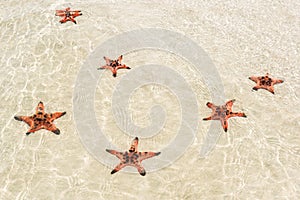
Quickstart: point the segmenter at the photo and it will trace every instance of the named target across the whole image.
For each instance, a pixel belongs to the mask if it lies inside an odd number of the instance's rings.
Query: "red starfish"
[[[121,64],[121,61],[123,56],[121,56],[123,55],[119,56],[117,60],[112,60],[104,56],[105,62],[106,60],[106,65],[99,68],[97,69],[107,69],[111,70],[111,73],[112,71],[114,77],[118,76],[117,75],[117,70],[120,69],[132,69],[124,64]]]
[[[136,137],[133,141],[129,150],[130,151],[120,152],[113,150],[106,149],[106,151],[114,155],[119,158],[121,162],[111,171],[111,174],[113,174],[117,172],[126,166],[132,166],[136,168],[140,174],[140,175],[144,176],[146,175],[146,171],[145,170],[141,164],[142,161],[149,158],[156,156],[160,154],[160,152],[138,152],[138,137]]]
[[[231,117],[246,117],[246,115],[245,114],[240,112],[236,113],[233,113],[232,110],[233,102],[236,100],[235,99],[228,101],[225,105],[219,106],[217,106],[212,103],[208,102],[206,105],[210,108],[212,109],[212,115],[209,117],[202,119],[205,120],[220,120],[222,124],[224,131],[227,132],[228,126],[228,122],[227,120]]]
[[[59,135],[60,133],[60,131],[53,123],[54,120],[66,114],[66,112],[60,112],[50,113],[48,114],[44,112],[44,106],[42,102],[39,102],[39,103],[36,109],[36,113],[34,115],[30,116],[15,116],[14,118],[19,121],[23,121],[29,125],[31,127],[30,128],[26,134],[27,135],[41,129],[45,129],[51,131],[56,134]]]
[[[64,23],[68,21],[71,21],[76,24],[76,22],[74,18],[83,14],[81,12],[80,10],[71,11],[69,7],[64,10],[56,10],[56,16],[64,17],[62,18],[64,19],[60,20],[60,23]]]
[[[279,83],[283,83],[285,81],[278,79],[276,79],[269,77],[269,75],[267,72],[266,76],[257,76],[259,77],[253,76],[249,77],[249,79],[255,82],[256,82],[256,86],[252,88],[254,89],[252,90],[265,89],[272,93],[272,94],[276,94],[274,92],[274,85]]]

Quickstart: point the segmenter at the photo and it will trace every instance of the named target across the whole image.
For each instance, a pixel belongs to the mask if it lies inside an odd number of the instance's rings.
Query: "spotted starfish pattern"
[[[121,56],[123,55],[119,56],[117,60],[112,60],[106,57],[104,57],[105,62],[106,60],[106,65],[103,66],[97,69],[107,69],[111,70],[111,71],[113,75],[113,77],[116,77],[117,75],[117,70],[122,69],[132,69],[124,64],[121,64],[121,63],[123,56]]]
[[[145,170],[141,164],[142,161],[149,158],[156,156],[160,154],[160,152],[139,152],[138,149],[138,142],[139,140],[137,136],[132,142],[131,146],[129,150],[124,152],[119,152],[114,150],[106,149],[106,151],[114,155],[118,158],[120,159],[120,163],[111,171],[111,174],[113,174],[117,172],[123,168],[127,166],[132,166],[136,168],[140,174],[140,175],[144,176],[146,175],[146,171]]]
[[[30,116],[15,116],[14,118],[19,121],[22,121],[26,123],[30,126],[30,128],[26,134],[27,135],[28,135],[37,131],[41,129],[45,129],[54,133],[58,135],[60,134],[60,130],[57,128],[53,122],[56,119],[66,114],[66,112],[61,112],[49,113],[49,114],[44,112],[44,106],[42,102],[39,102],[38,106],[36,108],[36,112],[34,115]]]
[[[246,115],[245,114],[241,112],[237,112],[237,113],[232,112],[232,107],[235,100],[236,99],[234,99],[227,102],[226,103],[226,104],[221,106],[217,106],[212,103],[208,102],[206,105],[210,108],[212,109],[212,115],[209,117],[202,119],[205,120],[220,120],[222,125],[225,132],[227,132],[228,126],[228,119],[231,117],[246,117]]]
[[[60,20],[60,23],[66,23],[67,21],[71,21],[76,24],[76,22],[74,18],[83,14],[81,12],[80,10],[71,11],[69,7],[64,10],[56,10],[56,16],[59,16],[63,18],[64,19]]]
[[[273,94],[275,94],[274,89],[274,85],[277,84],[285,82],[283,80],[271,78],[267,72],[266,76],[257,76],[259,77],[253,76],[252,76],[248,78],[256,83],[256,86],[253,87],[253,90],[263,89],[267,90]]]

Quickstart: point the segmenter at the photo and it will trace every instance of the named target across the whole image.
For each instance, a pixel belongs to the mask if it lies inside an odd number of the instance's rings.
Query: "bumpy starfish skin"
[[[74,18],[83,14],[81,12],[80,10],[71,11],[69,7],[64,10],[56,10],[56,16],[59,16],[63,18],[64,19],[60,20],[60,23],[64,23],[68,21],[71,21],[76,24],[76,22]]]
[[[124,152],[120,152],[113,150],[106,149],[106,151],[114,155],[118,158],[120,159],[120,163],[111,171],[111,174],[113,174],[117,172],[123,168],[127,166],[132,166],[136,168],[140,174],[140,175],[144,176],[146,175],[146,171],[145,170],[141,164],[142,161],[149,158],[156,156],[160,154],[160,152],[138,152],[138,138],[136,137],[133,141],[129,150],[129,151]]]
[[[36,109],[36,113],[34,115],[30,116],[15,116],[14,118],[19,121],[22,121],[26,123],[30,126],[30,128],[26,134],[27,135],[28,135],[41,129],[45,129],[50,131],[58,135],[60,134],[60,130],[57,128],[53,122],[56,119],[66,114],[66,112],[60,112],[50,113],[48,114],[44,112],[44,106],[42,102],[39,102],[39,103]]]
[[[278,79],[276,79],[269,77],[269,75],[267,72],[266,76],[257,76],[259,77],[254,76],[248,78],[256,83],[256,85],[254,88],[253,86],[253,90],[263,89],[267,90],[273,94],[275,94],[274,91],[274,85],[277,84],[282,83],[285,81]]]
[[[106,65],[99,68],[97,69],[107,69],[111,70],[113,77],[116,77],[117,75],[117,70],[122,69],[132,69],[124,64],[121,64],[121,63],[123,56],[121,56],[123,55],[119,56],[117,60],[112,60],[106,57],[104,57],[105,62],[106,60]]]
[[[228,119],[231,117],[246,117],[245,113],[240,112],[234,113],[232,111],[233,102],[235,101],[234,99],[229,101],[224,105],[220,106],[217,106],[212,103],[208,102],[206,105],[210,108],[212,109],[212,115],[209,117],[202,119],[205,120],[220,120],[222,125],[225,132],[227,132],[228,126]]]

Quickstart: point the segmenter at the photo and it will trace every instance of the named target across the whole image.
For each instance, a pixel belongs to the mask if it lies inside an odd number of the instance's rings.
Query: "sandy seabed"
[[[1,117],[0,122],[0,200],[19,199],[201,199],[300,199],[300,111],[300,61],[299,57],[300,41],[300,2],[291,0],[281,1],[264,0],[258,1],[190,1],[74,1],[70,2],[25,0],[21,1],[1,1],[0,26],[0,95],[1,99],[0,108]],[[162,28],[182,34],[194,41],[208,54],[218,71],[222,81],[226,99],[236,99],[233,109],[247,113],[247,118],[230,119],[228,132],[224,133],[220,126],[220,136],[215,147],[205,158],[200,157],[199,152],[205,141],[211,123],[200,120],[210,115],[211,110],[204,105],[212,99],[203,77],[185,60],[173,54],[162,51],[147,49],[124,55],[123,62],[137,70],[139,65],[154,64],[170,66],[186,80],[197,99],[199,120],[196,138],[180,158],[165,168],[149,173],[143,178],[136,173],[119,172],[111,176],[112,166],[108,167],[97,161],[82,144],[74,122],[73,107],[73,94],[75,82],[81,67],[90,54],[102,43],[119,34],[141,28]],[[163,127],[158,134],[150,138],[141,139],[139,150],[157,151],[167,145],[180,127],[180,103],[167,87],[153,84],[137,88],[130,98],[130,116],[136,125],[146,128],[151,122],[151,117],[148,113],[151,106],[158,104],[165,108],[166,120]],[[117,78],[113,78],[109,71],[104,72],[95,92],[95,114],[105,136],[120,149],[127,150],[133,137],[122,132],[115,122],[110,101],[112,94],[112,89],[129,71],[120,71]],[[67,115],[55,121],[62,133],[58,136],[43,130],[26,137],[27,124],[13,120],[15,115],[32,115],[39,101],[44,101],[46,112],[66,111]],[[264,90],[254,92],[250,89],[256,84],[247,79],[253,75],[264,75],[267,73],[286,82],[275,86],[275,96]],[[56,9],[62,9],[69,6],[82,11],[83,15],[76,18],[77,24],[70,23],[59,24],[59,17],[54,16]],[[99,64],[94,70],[105,62],[99,54]]]

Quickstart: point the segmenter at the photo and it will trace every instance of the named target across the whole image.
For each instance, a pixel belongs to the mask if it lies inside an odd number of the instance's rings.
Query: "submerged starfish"
[[[124,64],[121,64],[121,61],[123,57],[122,55],[120,56],[119,56],[117,60],[112,60],[104,56],[105,62],[106,60],[106,65],[99,68],[98,67],[98,71],[100,69],[107,69],[111,70],[111,73],[112,71],[114,77],[118,76],[117,75],[117,70],[120,69],[132,69]]]
[[[254,89],[252,90],[265,89],[272,93],[272,94],[276,94],[274,92],[274,85],[279,83],[283,83],[285,81],[278,79],[276,79],[269,77],[269,75],[267,72],[266,76],[260,76],[256,77],[256,76],[249,77],[249,79],[255,82],[256,82],[256,86],[252,88]]]
[[[232,110],[233,102],[236,100],[235,99],[228,101],[225,105],[219,106],[217,106],[212,103],[208,102],[206,105],[210,108],[212,109],[212,115],[209,117],[202,119],[205,120],[220,120],[222,124],[224,131],[227,132],[228,126],[228,122],[227,120],[231,117],[246,117],[246,115],[245,114],[240,112],[236,113],[233,113]]]
[[[64,10],[56,10],[56,16],[64,17],[62,18],[64,19],[60,20],[60,23],[64,23],[68,21],[71,21],[76,24],[76,22],[74,18],[83,14],[81,12],[80,10],[71,11],[69,7]]]
[[[30,116],[15,116],[14,118],[19,121],[23,121],[29,125],[31,127],[30,128],[26,134],[27,135],[41,129],[45,129],[51,131],[56,134],[59,135],[60,133],[60,131],[53,123],[54,120],[66,114],[66,112],[61,112],[49,113],[49,114],[44,112],[44,106],[42,102],[39,102],[38,106],[36,108],[36,112],[34,115]]]
[[[129,151],[124,152],[120,152],[113,150],[106,149],[106,151],[114,155],[119,158],[121,162],[111,171],[111,174],[113,174],[117,172],[126,166],[132,166],[136,168],[140,174],[140,175],[144,176],[146,175],[146,171],[145,170],[141,164],[142,161],[149,158],[156,156],[160,154],[160,152],[138,152],[138,137],[136,137],[133,141],[129,150]]]

